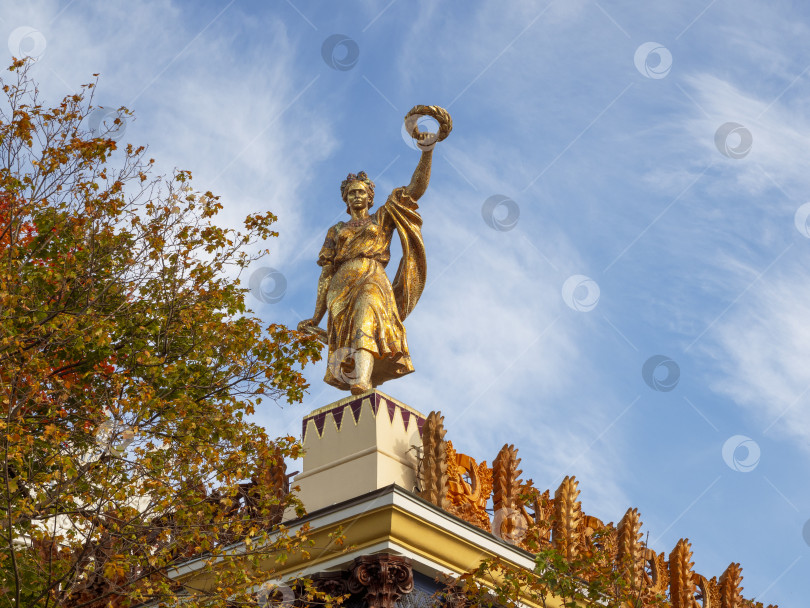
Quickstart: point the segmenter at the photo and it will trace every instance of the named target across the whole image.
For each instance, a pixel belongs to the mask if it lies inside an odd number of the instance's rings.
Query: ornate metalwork
[[[574,477],[566,476],[555,494],[554,500],[555,510],[555,519],[552,536],[552,541],[554,545],[568,560],[572,560],[579,556],[582,548],[582,543],[580,531],[580,526],[582,518],[581,504],[577,499],[580,493],[578,489],[578,483]]]
[[[369,608],[394,608],[394,604],[402,595],[410,593],[413,589],[414,585],[411,563],[407,558],[384,554],[376,554],[357,558],[354,562],[348,582],[348,590],[353,593],[365,592],[365,599]]]
[[[649,586],[644,579],[644,558],[646,549],[641,541],[643,535],[640,531],[642,523],[637,509],[633,508],[627,510],[618,525],[618,535],[617,560],[624,576],[631,587],[636,588]]]
[[[697,606],[701,608],[719,608],[719,597],[716,578],[708,579],[704,576],[694,572],[692,576],[695,587],[695,594],[693,600],[693,606]]]
[[[694,562],[690,561],[692,557],[691,544],[685,539],[680,539],[671,553],[669,557],[670,597],[673,608],[694,608],[693,602],[696,590],[692,569]]]
[[[492,499],[494,512],[490,526],[494,535],[528,550],[537,550],[552,545],[570,561],[598,556],[593,568],[617,568],[630,588],[637,591],[641,606],[659,605],[661,597],[669,597],[672,608],[753,608],[762,604],[742,598],[742,577],[740,565],[733,562],[719,579],[706,577],[693,571],[691,544],[687,539],[681,539],[667,558],[663,552],[657,553],[643,543],[642,524],[638,509],[628,509],[616,527],[582,512],[578,484],[574,477],[566,477],[551,498],[549,489],[541,493],[530,481],[521,481],[517,449],[507,443],[492,462]],[[424,436],[423,480],[430,480],[422,486],[422,496],[449,512],[459,515],[476,526],[487,528],[487,521],[470,507],[462,514],[457,505],[482,505],[488,496],[475,491],[477,480],[483,477],[483,468],[468,456],[456,453],[451,442],[444,439],[443,417],[437,412],[431,412],[424,429],[431,429]],[[588,572],[581,575],[588,581]]]
[[[446,432],[443,426],[444,417],[437,412],[431,412],[428,416],[422,430],[422,453],[420,465],[421,483],[421,489],[420,496],[443,509],[448,509],[450,505],[447,495],[448,489],[448,474],[447,451],[444,437]]]
[[[721,576],[719,583],[719,600],[720,608],[743,608],[742,588],[741,583],[743,579],[739,563],[731,563]]]
[[[520,462],[516,450],[513,445],[504,445],[493,462],[492,476],[494,517],[492,523],[492,532],[501,539],[516,544],[521,541],[531,520],[522,508],[520,476],[521,471],[517,468]]]
[[[323,593],[331,597],[337,597],[345,595],[349,593],[348,584],[348,573],[344,572],[327,572],[313,575],[311,578],[313,586],[318,592]]]
[[[486,507],[492,488],[492,470],[487,466],[485,461],[479,464],[468,455],[456,452],[451,442],[447,440],[446,445],[447,459],[447,497],[450,503],[449,510],[466,521],[486,530],[490,530],[490,522]]]

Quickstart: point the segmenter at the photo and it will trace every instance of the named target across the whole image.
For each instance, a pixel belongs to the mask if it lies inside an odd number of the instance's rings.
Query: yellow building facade
[[[618,573],[631,590],[636,607],[647,607],[658,601],[675,608],[745,608],[762,606],[741,597],[741,566],[732,563],[719,577],[709,578],[693,571],[689,540],[681,539],[668,555],[652,551],[643,544],[639,511],[629,508],[617,525],[607,524],[582,512],[577,481],[567,476],[558,489],[540,491],[521,479],[516,448],[506,444],[490,466],[456,451],[446,437],[440,412],[423,413],[374,389],[360,395],[353,395],[309,413],[302,421],[303,471],[292,481],[308,513],[303,518],[288,510],[282,524],[290,534],[305,528],[313,547],[306,556],[292,555],[283,566],[267,563],[267,570],[286,593],[281,600],[290,606],[298,602],[292,581],[310,578],[318,589],[346,597],[349,608],[384,608],[445,605],[464,606],[474,601],[457,586],[461,575],[485,589],[496,589],[511,572],[529,576],[538,571],[537,553],[558,555],[568,563],[586,564],[585,569],[577,570],[574,582],[584,588],[605,572]],[[552,593],[537,594],[544,585],[528,585],[513,598],[525,605],[561,606],[563,599]],[[202,559],[182,565],[173,576],[189,588],[205,589]],[[497,568],[473,574],[483,562],[499,564]]]

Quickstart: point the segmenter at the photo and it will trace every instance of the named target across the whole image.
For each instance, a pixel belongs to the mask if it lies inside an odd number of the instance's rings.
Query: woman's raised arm
[[[405,125],[407,130],[416,141],[416,145],[422,149],[422,154],[409,185],[405,187],[405,194],[409,195],[414,201],[419,199],[425,192],[428,186],[430,178],[432,155],[433,147],[439,142],[445,139],[452,129],[452,119],[446,110],[438,106],[431,106],[417,105],[412,108],[405,117]],[[420,116],[428,116],[439,122],[439,129],[436,133],[420,132],[417,121]]]
[[[419,162],[413,174],[410,184],[406,186],[405,193],[411,197],[414,201],[418,200],[425,192],[428,186],[430,178],[432,158],[432,148],[431,150],[423,151]]]

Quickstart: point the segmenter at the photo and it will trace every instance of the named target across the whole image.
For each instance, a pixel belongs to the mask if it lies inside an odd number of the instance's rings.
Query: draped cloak
[[[384,205],[371,215],[368,222],[358,225],[340,222],[329,229],[318,259],[319,266],[333,265],[333,272],[327,293],[327,341],[330,354],[324,381],[347,391],[356,380],[354,369],[354,354],[358,348],[366,350],[375,355],[371,380],[373,387],[414,371],[408,350],[405,329],[402,322],[414,308],[424,288],[426,276],[426,257],[421,231],[422,221],[416,201],[406,194],[405,187],[393,190]],[[402,256],[392,285],[384,270],[390,260],[390,245],[395,229],[400,238]]]

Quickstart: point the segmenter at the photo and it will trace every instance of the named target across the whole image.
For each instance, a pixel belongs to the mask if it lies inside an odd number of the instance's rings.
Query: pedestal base
[[[421,448],[421,429],[426,418],[422,413],[374,389],[361,395],[351,396],[313,411],[303,419],[302,428],[304,450],[303,471],[292,483],[300,488],[298,495],[309,512],[394,484],[413,491],[417,484],[417,450]]]

